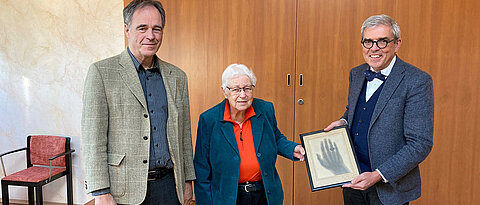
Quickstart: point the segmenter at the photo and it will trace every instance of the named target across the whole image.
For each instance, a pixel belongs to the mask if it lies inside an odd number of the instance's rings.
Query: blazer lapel
[[[373,113],[369,127],[369,131],[372,126],[378,117],[397,88],[404,77],[404,73],[405,69],[403,65],[403,61],[402,61],[397,57],[396,61],[392,70],[386,81],[384,82],[384,86],[381,92]]]
[[[126,50],[121,53],[120,60],[119,64],[124,68],[120,70],[119,71],[121,76],[123,80],[129,89],[137,99],[142,105],[145,108],[147,108],[147,105],[143,90],[139,79],[138,74],[135,68],[131,58],[127,50]]]
[[[262,138],[263,129],[264,125],[264,118],[261,118],[262,113],[260,112],[255,111],[255,116],[254,116],[250,118],[251,124],[252,133],[253,137],[254,145],[256,152],[258,152],[259,148]]]
[[[349,108],[349,113],[348,117],[349,121],[348,123],[351,124],[353,119],[353,116],[355,112],[357,102],[364,83],[366,79],[365,80],[364,70],[368,69],[368,64],[364,64],[367,66],[362,66],[358,69],[353,70],[352,74],[352,78],[351,85],[350,84],[351,89],[349,95],[352,95],[348,98],[352,100],[348,103],[350,107]]]
[[[223,118],[222,117],[222,122],[220,122],[223,135],[230,145],[235,151],[239,156],[239,152],[237,143],[235,137],[235,135],[232,124],[223,120]],[[221,154],[220,152],[219,154]]]
[[[223,136],[230,145],[235,151],[239,156],[239,152],[237,143],[235,137],[235,135],[232,124],[231,123],[224,120],[224,115],[226,103],[226,99],[224,100],[223,100],[221,104],[220,103],[221,108],[218,114],[218,118],[217,118],[219,122],[218,123],[222,132]]]

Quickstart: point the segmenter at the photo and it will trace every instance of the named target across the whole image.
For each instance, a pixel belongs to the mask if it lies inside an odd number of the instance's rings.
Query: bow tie
[[[382,72],[372,72],[372,71],[368,69],[369,70],[365,70],[365,73],[364,71],[365,76],[368,81],[372,81],[375,77],[376,78],[380,80],[384,81],[386,80],[386,76],[382,74],[380,73]]]

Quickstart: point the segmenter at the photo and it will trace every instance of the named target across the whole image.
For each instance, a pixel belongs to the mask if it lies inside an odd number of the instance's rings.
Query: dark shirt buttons
[[[148,140],[148,137],[146,136],[143,137],[144,140]]]
[[[145,116],[143,117],[148,118],[148,115],[146,114],[143,115]]]
[[[257,153],[257,157],[261,157],[261,153]]]
[[[153,127],[153,130],[156,130],[156,127]]]
[[[148,161],[147,160],[143,160],[143,162],[145,165]]]
[[[156,147],[160,146],[158,145],[160,144],[155,144]]]
[[[153,94],[149,93],[148,96],[151,96]]]
[[[146,80],[149,80],[149,77],[146,77]]]
[[[162,162],[159,160],[157,160],[157,163],[160,164]]]
[[[154,113],[154,111],[152,110],[149,112]]]

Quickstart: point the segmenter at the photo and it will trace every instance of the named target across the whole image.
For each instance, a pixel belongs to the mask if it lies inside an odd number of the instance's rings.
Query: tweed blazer
[[[391,72],[385,82],[374,110],[368,130],[368,146],[372,170],[379,169],[389,183],[380,182],[375,185],[380,199],[383,204],[400,204],[417,199],[421,194],[421,187],[420,174],[418,165],[425,159],[432,149],[433,143],[434,111],[433,83],[430,75],[423,71],[403,61],[398,56]],[[357,102],[365,80],[364,71],[370,67],[367,63],[351,69],[349,80],[349,91],[347,108],[343,117],[351,125]]]
[[[83,95],[82,134],[83,159],[85,168],[87,192],[108,188],[118,204],[140,204],[146,196],[150,149],[150,123],[146,100],[138,75],[131,58],[126,49],[121,54],[95,63],[90,66],[85,82],[85,87]],[[183,203],[185,180],[195,180],[195,175],[193,165],[193,155],[187,81],[186,74],[178,68],[157,58],[160,70],[166,90],[168,106],[168,116],[166,129],[169,150],[174,166],[174,173],[177,193],[179,201]]]
[[[198,127],[194,162],[197,179],[195,182],[195,196],[197,205],[231,205],[236,204],[237,197],[240,163],[240,157],[233,127],[231,122],[224,121],[224,115],[226,100],[223,101],[200,115]],[[294,160],[293,153],[294,149],[298,144],[294,142],[287,140],[277,127],[277,124],[272,103],[258,99],[254,99],[252,103],[255,113],[251,118],[252,132],[255,150],[260,168],[267,199],[269,205],[281,205],[284,197],[281,182],[275,166],[277,154],[281,155],[289,159]]]

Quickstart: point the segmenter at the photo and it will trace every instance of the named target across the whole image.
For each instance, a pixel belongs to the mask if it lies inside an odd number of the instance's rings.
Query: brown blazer
[[[143,90],[134,65],[126,49],[121,54],[95,63],[90,66],[85,82],[85,87],[83,95],[82,136],[83,159],[85,168],[87,193],[109,187],[111,192],[117,203],[126,204],[139,204],[144,200],[147,188],[147,179],[150,142],[150,125],[149,114]],[[174,167],[174,171],[178,200],[183,204],[185,180],[195,180],[194,170],[187,79],[186,74],[181,70],[173,65],[158,59],[158,63],[165,86],[168,104],[167,135],[169,148]],[[145,141],[144,136],[149,137]]]

